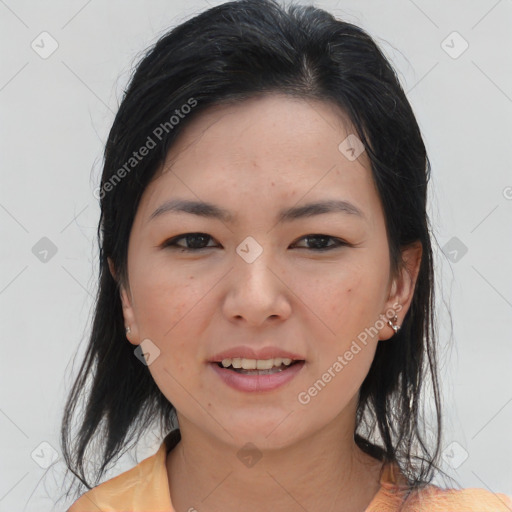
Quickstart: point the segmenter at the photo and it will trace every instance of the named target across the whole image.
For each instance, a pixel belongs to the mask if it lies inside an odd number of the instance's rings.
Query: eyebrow
[[[299,206],[282,209],[277,216],[277,222],[288,222],[304,218],[330,213],[342,213],[356,216],[366,220],[364,213],[351,202],[344,200],[326,200],[324,201],[314,202]],[[181,199],[173,199],[165,202],[156,209],[151,215],[149,221],[165,213],[171,212],[180,213],[186,213],[207,218],[217,219],[226,223],[231,223],[236,220],[236,216],[230,211],[216,205],[206,202]]]

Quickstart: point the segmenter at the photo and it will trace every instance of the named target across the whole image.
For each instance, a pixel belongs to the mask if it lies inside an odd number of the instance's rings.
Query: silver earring
[[[395,314],[392,320],[388,320],[387,322],[389,326],[393,329],[395,334],[399,331],[400,327],[397,323],[398,319],[397,315]]]
[[[131,332],[131,328],[128,326],[126,326],[125,330],[127,335],[128,334]]]

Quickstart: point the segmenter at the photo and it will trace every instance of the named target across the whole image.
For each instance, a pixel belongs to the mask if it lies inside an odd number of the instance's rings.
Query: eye
[[[186,233],[172,238],[165,241],[162,245],[163,248],[169,247],[179,249],[181,249],[181,252],[190,252],[199,251],[208,248],[207,244],[208,240],[214,240],[210,235],[203,233]],[[177,242],[183,239],[186,240],[188,247],[184,247],[183,245],[179,245]]]
[[[197,232],[199,233],[188,233],[176,236],[167,240],[161,244],[161,248],[166,248],[179,249],[183,252],[197,252],[209,248],[216,247],[216,245],[208,245],[208,241],[213,241],[213,239],[209,234]],[[303,240],[314,247],[298,247],[312,250],[318,252],[330,250],[342,246],[349,246],[350,244],[341,239],[327,235],[321,234],[310,234],[303,237],[293,244],[291,247],[297,247],[297,243]],[[182,240],[186,240],[186,246],[178,244]],[[328,241],[335,242],[327,245]]]
[[[313,243],[313,247],[306,247],[306,249],[310,249],[316,251],[324,251],[333,249],[342,246],[346,246],[351,245],[343,240],[338,238],[327,235],[321,234],[310,234],[298,240],[305,240],[309,243]],[[334,241],[334,244],[326,245],[329,240]],[[297,243],[293,244],[296,245]]]

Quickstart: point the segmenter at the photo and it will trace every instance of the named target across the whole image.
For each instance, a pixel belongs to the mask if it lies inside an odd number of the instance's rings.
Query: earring
[[[125,330],[127,335],[128,334],[131,332],[131,328],[128,326],[126,326]]]
[[[398,319],[397,315],[395,314],[392,320],[388,320],[387,322],[390,327],[394,330],[395,334],[399,331],[400,327],[397,323]]]

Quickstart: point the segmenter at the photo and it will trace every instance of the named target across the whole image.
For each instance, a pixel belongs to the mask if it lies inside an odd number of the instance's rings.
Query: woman
[[[416,120],[394,71],[372,39],[361,29],[314,7],[281,7],[272,1],[243,0],[214,7],[170,31],[146,54],[132,78],[108,138],[100,189],[100,284],[89,350],[66,405],[62,433],[63,452],[69,469],[90,489],[71,506],[70,512],[101,510],[160,511],[309,510],[357,512],[460,510],[511,510],[509,497],[479,489],[442,489],[431,484],[439,460],[441,421],[435,345],[432,253],[426,205],[430,166]],[[123,474],[97,485],[107,465],[135,438],[139,439],[156,418],[165,436],[158,452]],[[86,449],[98,435],[103,447],[101,462],[92,490],[85,472]],[[426,378],[432,382],[435,422],[429,429],[419,410]],[[70,442],[72,418],[88,379],[92,379],[79,432]]]

